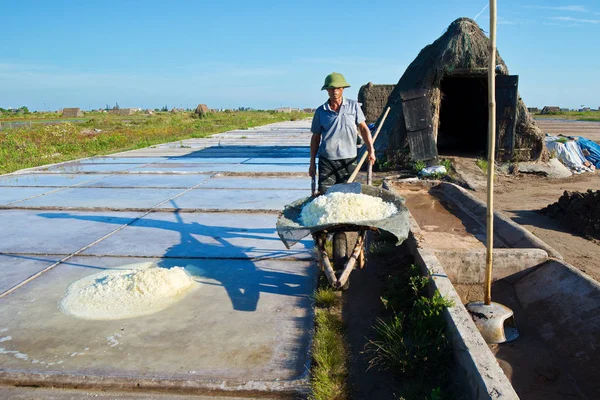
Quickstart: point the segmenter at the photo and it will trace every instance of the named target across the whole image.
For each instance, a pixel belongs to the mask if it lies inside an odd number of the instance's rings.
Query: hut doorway
[[[486,157],[487,151],[488,108],[487,80],[485,76],[447,76],[442,79],[440,88],[441,92],[441,97],[439,123],[437,139],[437,146],[439,155],[465,155]]]

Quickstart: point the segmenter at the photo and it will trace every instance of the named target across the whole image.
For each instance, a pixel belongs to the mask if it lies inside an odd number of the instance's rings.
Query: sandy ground
[[[596,190],[600,189],[600,172],[583,174],[564,179],[550,179],[532,175],[498,176],[495,184],[494,195],[495,208],[523,226],[556,250],[564,257],[566,261],[592,277],[600,282],[600,242],[589,240],[571,232],[557,221],[537,212],[537,210],[557,201],[564,191],[586,191],[590,189]],[[473,192],[477,197],[484,201],[486,200],[486,190]]]
[[[499,175],[496,180],[494,200],[496,209],[523,226],[556,250],[564,257],[566,261],[600,282],[600,242],[589,240],[571,232],[557,221],[537,212],[542,208],[557,201],[564,191],[577,191],[584,192],[589,189],[600,190],[600,171],[594,173],[587,173],[563,179],[551,179],[538,176],[521,174],[506,176]],[[535,121],[546,133],[582,136],[600,143],[600,122],[587,122],[545,119]],[[473,192],[481,200],[486,201],[486,188]]]
[[[536,122],[539,127],[546,133],[554,135],[562,134],[568,136],[582,136],[594,141],[600,142],[600,122],[573,121],[553,119],[537,119]]]

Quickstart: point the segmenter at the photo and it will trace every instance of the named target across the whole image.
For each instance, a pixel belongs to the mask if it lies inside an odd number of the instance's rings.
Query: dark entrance
[[[438,153],[444,155],[471,155],[487,157],[488,106],[487,81],[486,76],[478,77],[455,77],[449,76],[443,78],[441,82],[441,97],[440,113],[437,142]]]

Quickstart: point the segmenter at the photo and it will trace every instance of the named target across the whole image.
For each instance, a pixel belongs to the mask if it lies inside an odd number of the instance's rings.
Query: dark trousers
[[[347,181],[357,166],[357,159],[356,157],[348,159],[330,160],[319,156],[318,167],[318,191],[322,194],[330,187],[335,184],[348,182]]]

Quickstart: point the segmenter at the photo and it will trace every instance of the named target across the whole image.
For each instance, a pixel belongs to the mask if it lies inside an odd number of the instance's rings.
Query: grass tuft
[[[483,174],[487,174],[489,164],[487,160],[483,159],[477,159],[476,161],[476,165],[485,173]]]
[[[448,386],[447,380],[449,367],[451,360],[451,353],[444,320],[443,311],[454,304],[443,297],[437,291],[430,297],[426,296],[429,277],[420,276],[418,268],[412,265],[401,275],[390,276],[382,301],[385,308],[392,313],[386,317],[377,319],[374,325],[375,338],[368,341],[365,351],[370,357],[369,367],[392,371],[405,378],[414,377],[414,381],[423,383],[415,387],[408,386],[403,394],[407,398],[441,398],[442,387]]]
[[[317,307],[325,308],[329,308],[334,306],[339,303],[339,297],[338,293],[333,288],[329,287],[321,287],[316,290],[313,297]]]
[[[313,343],[313,368],[310,370],[312,375],[311,380],[312,392],[308,399],[315,400],[343,400],[348,398],[348,390],[346,384],[346,380],[348,373],[346,361],[347,359],[347,351],[343,334],[343,326],[340,315],[329,310],[317,308],[315,316],[316,330]]]

